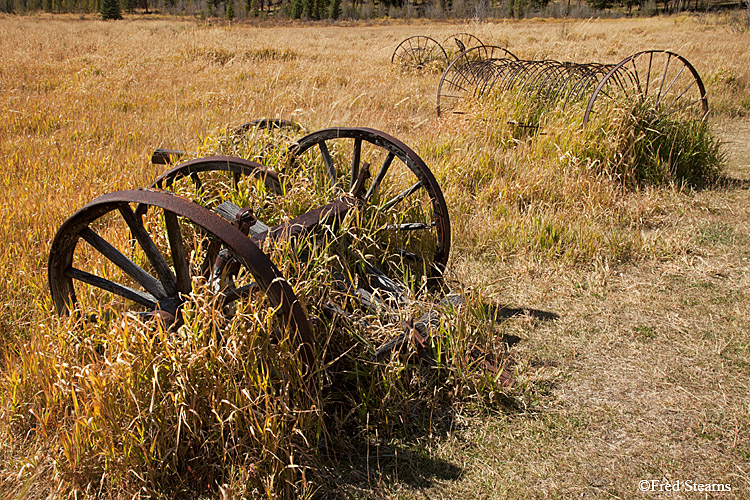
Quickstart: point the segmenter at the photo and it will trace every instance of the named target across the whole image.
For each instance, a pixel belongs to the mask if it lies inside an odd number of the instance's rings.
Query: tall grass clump
[[[463,134],[425,147],[428,163],[444,174],[441,183],[458,216],[453,219],[458,235],[456,246],[478,259],[531,259],[535,261],[587,264],[600,261],[626,262],[656,255],[672,254],[687,243],[679,239],[653,239],[644,231],[666,225],[664,215],[672,210],[670,204],[687,202],[687,188],[697,188],[709,185],[720,177],[724,162],[721,146],[708,123],[701,121],[681,121],[657,116],[647,105],[613,104],[584,127],[582,121],[585,102],[549,102],[524,92],[507,91],[480,97],[466,106],[466,114],[447,116],[442,123],[441,136],[451,137],[448,131],[460,128]]]
[[[608,166],[610,172],[626,185],[633,187],[674,183],[686,187],[703,187],[716,182],[720,175],[724,161],[720,141],[714,136],[708,123],[704,120],[679,120],[667,115],[657,113],[647,103],[613,110],[604,124],[598,124],[605,140],[609,143],[611,157],[602,159]]]

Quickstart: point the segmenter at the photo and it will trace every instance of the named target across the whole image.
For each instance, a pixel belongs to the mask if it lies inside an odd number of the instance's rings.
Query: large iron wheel
[[[163,191],[131,190],[107,194],[92,201],[65,221],[54,237],[48,263],[48,273],[51,295],[57,310],[63,314],[78,310],[89,318],[91,311],[100,317],[108,312],[135,314],[145,318],[158,317],[167,324],[180,323],[182,305],[195,286],[201,287],[201,293],[214,293],[222,308],[231,307],[235,312],[238,306],[251,301],[273,315],[278,327],[290,333],[305,363],[312,362],[311,336],[306,314],[291,287],[271,260],[242,232],[208,209],[181,197]],[[230,267],[220,265],[220,258],[234,262],[230,277],[225,271]],[[145,207],[141,216],[135,214],[134,206]]]
[[[590,98],[584,114],[583,122],[585,126],[599,108],[603,107],[603,101],[615,99],[623,99],[648,106],[657,118],[665,117],[679,121],[703,119],[708,112],[708,103],[704,85],[696,69],[683,57],[673,52],[665,50],[650,50],[637,53],[626,58],[611,69],[600,81]]]
[[[331,128],[308,134],[290,149],[290,171],[302,169],[307,176],[315,178],[318,185],[326,186],[330,197],[347,192],[359,202],[362,224],[371,224],[379,241],[383,257],[381,264],[395,265],[398,271],[417,277],[436,278],[441,276],[449,257],[450,245],[450,226],[447,206],[437,181],[422,159],[408,146],[388,134],[370,128]]]
[[[430,37],[419,35],[407,38],[397,46],[392,55],[391,63],[409,68],[421,70],[437,62],[445,63],[449,60],[445,50],[440,43]]]

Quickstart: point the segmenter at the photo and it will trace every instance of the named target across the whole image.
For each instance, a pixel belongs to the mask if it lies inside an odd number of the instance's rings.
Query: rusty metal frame
[[[470,97],[480,97],[495,89],[501,92],[518,91],[544,102],[566,104],[583,100],[586,93],[591,90],[582,124],[587,125],[596,101],[603,97],[610,98],[619,93],[634,101],[645,102],[655,94],[653,107],[658,116],[677,113],[687,108],[700,107],[700,119],[704,118],[708,111],[705,88],[698,72],[685,58],[671,51],[661,50],[642,51],[626,58],[617,64],[563,62],[554,60],[518,60],[514,58],[483,58],[482,48],[477,48],[458,55],[447,67],[438,85],[436,105],[438,116],[446,110],[446,101],[455,108],[456,103]],[[658,92],[654,89],[656,82],[651,85],[651,71],[655,68],[664,74],[658,80]],[[675,106],[686,94],[690,96],[683,105]],[[666,61],[655,60],[666,55]],[[636,62],[648,59],[639,66]],[[667,94],[676,89],[667,99]],[[453,113],[463,113],[454,109]]]

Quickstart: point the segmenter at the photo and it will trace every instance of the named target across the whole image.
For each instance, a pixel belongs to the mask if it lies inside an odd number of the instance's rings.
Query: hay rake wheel
[[[48,264],[49,286],[54,303],[59,313],[101,311],[104,304],[110,311],[135,314],[145,319],[158,318],[168,325],[179,324],[181,306],[200,279],[210,283],[202,289],[213,291],[223,305],[234,305],[260,293],[270,309],[274,309],[279,326],[290,332],[300,349],[300,357],[308,366],[312,361],[312,347],[309,326],[305,312],[289,284],[271,260],[241,231],[210,210],[181,197],[163,191],[132,190],[111,193],[95,199],[66,220],[57,232],[52,243]],[[217,244],[230,252],[236,265],[232,275],[213,282],[211,272],[221,271],[210,248]],[[143,207],[141,217],[135,214],[133,206]]]
[[[392,55],[391,64],[397,64],[403,67],[420,70],[438,62],[448,62],[448,56],[445,50],[441,44],[432,38],[427,36],[417,35],[408,38],[404,40],[397,46]]]
[[[364,217],[379,221],[379,234],[388,252],[404,262],[408,262],[414,272],[434,281],[440,278],[447,262],[450,249],[450,221],[446,203],[437,181],[422,159],[410,148],[400,141],[383,132],[367,128],[331,128],[312,133],[302,138],[290,150],[290,169],[301,162],[307,165],[317,165],[321,178],[339,192],[347,191],[359,201]]]
[[[639,52],[626,58],[615,66],[602,78],[588,101],[583,120],[584,126],[588,123],[601,105],[602,98],[609,100],[620,98],[648,106],[657,118],[667,117],[680,121],[694,119],[702,120],[708,112],[708,105],[705,88],[700,76],[692,64],[683,57],[673,52],[665,50],[650,50]]]

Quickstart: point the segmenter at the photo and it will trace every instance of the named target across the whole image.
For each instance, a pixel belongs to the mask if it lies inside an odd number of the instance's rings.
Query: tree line
[[[310,20],[331,19],[364,19],[385,17],[406,18],[517,18],[535,15],[558,17],[585,17],[600,15],[621,15],[634,10],[649,14],[689,9],[705,10],[718,0],[635,0],[573,0],[550,1],[546,0],[0,0],[0,12],[22,14],[34,12],[93,14],[98,12],[106,19],[119,19],[124,14],[143,13],[161,13],[230,19],[259,18],[306,19]],[[740,4],[748,0],[736,0]]]

